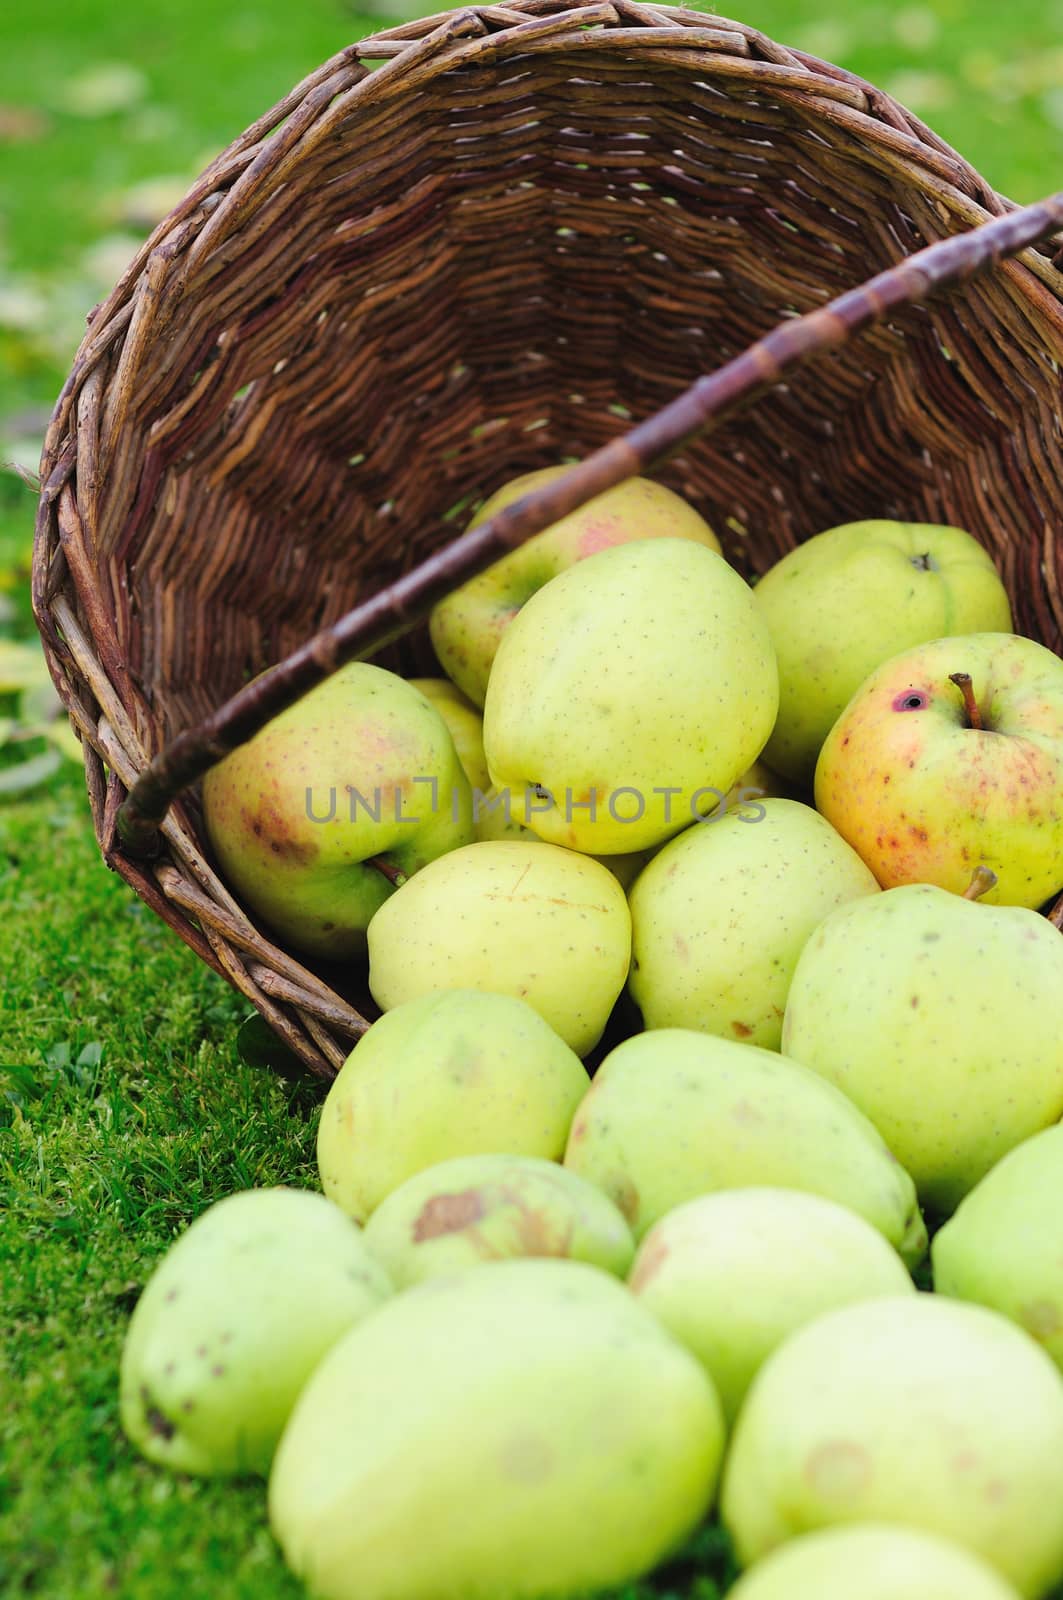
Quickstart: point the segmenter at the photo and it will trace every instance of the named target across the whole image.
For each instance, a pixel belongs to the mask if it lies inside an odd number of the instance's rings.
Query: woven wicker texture
[[[313,1071],[332,1073],[363,1023],[350,975],[311,971],[263,937],[210,868],[194,793],[172,808],[158,860],[138,863],[118,847],[114,816],[128,786],[175,733],[199,721],[253,675],[455,536],[479,500],[521,470],[593,451],[769,331],[935,241],[1012,209],[956,153],[878,89],[722,18],[619,0],[568,10],[550,0],[521,0],[408,24],[351,47],[294,90],[208,168],[93,316],[46,438],[34,570],[35,608],[55,679],[87,746],[88,790],[102,854],[207,961],[237,984]],[[898,311],[682,452],[659,475],[705,513],[741,571],[760,573],[795,542],[838,522],[878,515],[966,526],[996,555],[1023,631],[1063,650],[1063,284],[1057,239],[932,302]],[[431,670],[423,629],[382,659]]]

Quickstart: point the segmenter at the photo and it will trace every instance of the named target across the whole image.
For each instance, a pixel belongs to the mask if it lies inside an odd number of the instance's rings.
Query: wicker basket
[[[117,809],[149,760],[257,673],[452,540],[479,499],[518,472],[616,440],[756,340],[938,240],[1015,209],[934,134],[877,88],[722,18],[619,0],[568,9],[552,0],[516,0],[413,22],[352,46],[317,71],[219,157],[154,234],[90,324],[45,441],[34,569],[35,610],[57,685],[85,742],[88,789],[101,854],[204,960],[238,986],[312,1071],[331,1076],[364,1026],[364,975],[309,968],[263,936],[212,869],[194,790],[170,808],[155,860],[140,859],[116,832]],[[1022,631],[1063,650],[1063,254],[1057,237],[935,301],[901,306],[800,373],[765,387],[755,408],[688,442],[659,475],[703,510],[741,571],[760,573],[795,542],[837,522],[879,515],[968,527],[997,557]],[[384,653],[385,663],[432,670],[423,628]]]

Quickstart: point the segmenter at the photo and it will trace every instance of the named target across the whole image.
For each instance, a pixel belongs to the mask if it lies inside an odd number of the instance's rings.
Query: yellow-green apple
[[[121,1357],[120,1400],[122,1427],[148,1459],[183,1472],[205,1475],[265,1473],[298,1393],[328,1348],[392,1292],[385,1271],[367,1249],[359,1229],[323,1196],[307,1191],[278,1187],[245,1191],[228,1196],[199,1216],[162,1257],[134,1309]]]
[[[295,949],[334,960],[365,953],[368,921],[399,884],[441,854],[474,839],[471,790],[445,722],[423,694],[397,675],[369,664],[355,663],[340,669],[213,768],[203,781],[203,808],[210,841],[225,878],[248,907]]]
[[[560,1159],[575,1110],[590,1082],[580,1060],[527,1003],[506,995],[456,990],[423,995],[395,1008],[372,1025],[353,1050],[331,1086],[322,1111],[317,1138],[318,1165],[325,1194],[357,1222],[365,1221],[383,1199],[414,1175],[451,1157],[497,1152]]]
[[[794,1536],[839,1524],[886,1521],[923,1529],[967,1545],[1003,1573],[1026,1597],[1043,1596],[1063,1575],[1063,1481],[1063,1380],[1049,1358],[1027,1335],[996,1313],[928,1293],[868,1300],[827,1312],[792,1335],[768,1360],[754,1381],[734,1431],[722,1488],[721,1513],[742,1565],[749,1565]]]
[[[730,807],[717,818],[695,825],[664,845],[638,877],[628,896],[632,915],[632,963],[629,987],[647,1028],[692,1028],[778,1050],[788,989],[799,954],[810,935],[829,912],[851,899],[881,892],[874,877],[856,853],[815,810],[794,800],[767,798],[752,805]]]
[[[689,539],[718,552],[720,544],[707,524],[683,499],[659,483],[635,477],[597,497],[532,538],[439,602],[430,617],[430,634],[437,655],[446,673],[473,702],[483,707],[494,657],[504,631],[528,599],[558,574],[590,555],[618,544],[665,537]],[[508,483],[487,500],[468,526],[477,527],[504,507],[565,473],[567,466],[555,466],[527,473]]]
[[[467,1156],[446,1160],[411,1177],[385,1199],[373,1213],[365,1230],[366,1247],[377,1257],[398,1289],[472,1265],[522,1257],[560,1257],[583,1261],[624,1278],[635,1254],[630,1228],[616,1206],[599,1190],[553,1160],[505,1153]]]
[[[1063,1368],[1063,1126],[1056,1124],[1020,1144],[1001,1160],[962,1201],[955,1215],[936,1233],[932,1250],[935,1289],[942,1294],[983,1303],[1016,1321],[1043,1346],[1059,1368]]]
[[[751,1186],[704,1195],[669,1211],[644,1237],[631,1271],[629,1287],[676,1338],[697,1356],[712,1378],[731,1426],[758,1369],[791,1332],[828,1310],[853,1301],[914,1290],[911,1277],[896,1251],[870,1223],[849,1209],[819,1195],[788,1189]]]
[[[870,1523],[853,1526],[835,1526],[791,1541],[749,1570],[729,1592],[729,1600],[974,1600],[1019,1600],[1018,1591],[983,1559],[953,1541],[923,1531],[885,1523]]]
[[[724,1442],[719,1403],[705,1372],[615,1278],[581,1262],[519,1259],[434,1279],[400,1294],[332,1351],[304,1389],[281,1443],[269,1484],[270,1521],[290,1566],[319,1600],[541,1600],[626,1585],[673,1551],[707,1514],[716,1484]]]
[[[788,553],[755,585],[754,596],[771,632],[779,662],[780,700],[778,718],[763,755],[770,766],[795,781],[810,784],[820,747],[848,701],[873,670],[903,649],[947,635],[1012,629],[1009,599],[989,554],[969,533],[955,527],[876,520],[847,524],[819,534]]]
[[[369,927],[370,990],[384,1011],[416,997],[455,988],[473,988],[525,999],[581,1057],[596,1044],[627,977],[630,955],[630,916],[624,892],[612,873],[596,861],[571,850],[517,841],[482,841],[451,852],[409,880],[381,908]]]
[[[565,1154],[565,1165],[598,1186],[621,1208],[639,1241],[660,1218],[686,1200],[720,1190],[759,1186],[793,1189],[826,1196],[862,1215],[913,1265],[926,1251],[926,1232],[913,1183],[867,1118],[841,1093],[809,1070],[761,1048],[685,1030],[667,1029],[629,1037],[606,1056],[574,1118]]]
[[[539,843],[544,842],[521,818],[520,806],[513,806],[513,798],[508,791],[501,791],[492,786],[480,796],[474,795],[473,806],[474,823],[477,839],[482,841],[503,840],[517,840],[527,843]],[[650,851],[641,851],[627,854],[595,857],[614,874],[621,886],[628,889],[652,855]]]
[[[719,803],[757,756],[775,718],[779,677],[770,638],[747,584],[716,552],[690,541],[660,538],[607,549],[568,569],[533,596],[507,630],[493,666],[484,717],[485,752],[493,784],[509,792],[534,830],[550,842],[601,855],[625,853],[658,845]]]
[[[407,680],[426,697],[438,710],[449,730],[463,768],[474,791],[485,793],[489,787],[489,780],[483,748],[482,714],[448,678],[416,678]]]
[[[962,894],[979,863],[991,869],[999,881],[985,896],[991,902],[1036,908],[1063,884],[1063,660],[1033,640],[1011,634],[985,633],[933,641],[890,659],[864,682],[831,730],[820,753],[815,780],[816,805],[867,862],[883,887],[923,881]]]
[[[1063,938],[1047,919],[1025,908],[989,906],[929,885],[906,885],[838,908],[826,918],[800,954],[787,1002],[781,1049],[838,1087],[871,1119],[899,1160],[910,1171],[925,1203],[946,1213],[1017,1143],[1063,1116],[1063,1030],[1060,1026],[1060,997],[1063,993]]]

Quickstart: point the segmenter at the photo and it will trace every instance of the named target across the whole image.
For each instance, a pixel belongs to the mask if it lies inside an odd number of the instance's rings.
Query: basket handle
[[[158,828],[176,797],[233,749],[250,740],[264,725],[347,662],[370,655],[421,621],[440,598],[506,553],[609,488],[649,470],[794,367],[845,343],[851,335],[902,305],[919,302],[1010,257],[1063,226],[1062,192],[923,249],[822,307],[780,325],[715,372],[698,378],[682,395],[545,486],[522,497],[430,557],[386,589],[369,598],[236,693],[199,726],[181,732],[143,771],[117,812],[117,831],[129,856],[149,856],[158,850]]]

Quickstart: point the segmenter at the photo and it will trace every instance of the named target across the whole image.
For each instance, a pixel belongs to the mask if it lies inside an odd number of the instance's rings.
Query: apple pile
[[[289,1564],[323,1600],[561,1600],[624,1584],[656,1567],[716,1508],[742,1570],[734,1600],[1037,1600],[1063,1579],[1063,935],[1043,912],[1063,884],[1063,659],[1014,632],[1006,593],[987,553],[962,529],[874,521],[832,529],[787,555],[751,589],[693,508],[659,484],[637,479],[594,500],[441,601],[430,623],[444,679],[408,680],[368,663],[345,667],[209,773],[202,798],[212,850],[235,893],[290,949],[364,973],[381,1012],[332,1083],[317,1130],[321,1194],[281,1188],[228,1196],[196,1221],[163,1258],[134,1310],[120,1371],[123,1427],[147,1457],[183,1472],[268,1475],[270,1521]],[[559,467],[510,483],[480,510],[484,518]]]

